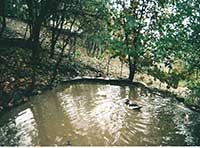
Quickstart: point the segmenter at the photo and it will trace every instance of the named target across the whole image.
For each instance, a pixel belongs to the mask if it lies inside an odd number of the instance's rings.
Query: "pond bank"
[[[12,102],[13,104],[7,104],[9,105],[5,107],[0,110],[0,115],[7,111],[8,111],[13,108],[23,104],[27,102],[32,96],[40,95],[47,90],[49,90],[54,89],[57,85],[62,84],[72,84],[88,82],[91,83],[103,84],[107,84],[121,86],[136,86],[148,91],[148,92],[158,96],[160,96],[164,98],[167,97],[171,97],[176,98],[177,101],[184,103],[186,107],[196,112],[199,112],[200,114],[200,110],[199,106],[189,104],[185,103],[185,99],[184,98],[165,90],[157,89],[158,88],[149,87],[144,84],[140,82],[132,82],[126,79],[119,79],[100,77],[77,77],[73,78],[61,78],[60,80],[56,80],[55,83],[54,82],[52,86],[47,85],[40,87],[36,87],[33,92],[26,94],[21,94],[13,93],[17,96],[13,96],[13,100],[16,99],[19,101],[14,103]],[[18,99],[21,98],[23,99]]]

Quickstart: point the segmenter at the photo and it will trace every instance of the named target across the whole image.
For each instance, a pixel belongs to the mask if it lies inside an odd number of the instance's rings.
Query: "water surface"
[[[110,146],[114,145],[119,146],[132,146],[149,145],[153,146],[162,145],[168,145],[172,146],[177,145],[200,145],[200,114],[192,111],[184,107],[184,105],[179,103],[174,98],[163,98],[151,94],[136,87],[119,86],[95,84],[74,84],[72,85],[62,85],[53,90],[48,91],[41,95],[35,97],[28,103],[16,108],[0,117],[0,146],[15,146],[47,146],[51,145],[66,146],[68,141],[74,146],[87,146],[91,145],[96,146]],[[142,111],[137,111],[131,110],[124,102],[126,98],[143,106]],[[186,121],[186,113],[189,118]]]

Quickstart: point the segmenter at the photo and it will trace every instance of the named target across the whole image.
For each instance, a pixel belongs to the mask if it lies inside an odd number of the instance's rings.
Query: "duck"
[[[72,145],[68,139],[67,142],[67,146],[72,146]]]
[[[133,110],[139,110],[143,107],[139,105],[134,105],[134,106],[129,105],[129,108]]]
[[[125,104],[128,105],[129,108],[133,110],[139,110],[143,107],[135,103],[130,103],[130,100],[126,99]]]

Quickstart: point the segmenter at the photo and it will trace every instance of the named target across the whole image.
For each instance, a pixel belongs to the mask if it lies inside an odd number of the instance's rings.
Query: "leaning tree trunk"
[[[51,86],[56,78],[57,72],[57,70],[59,66],[62,61],[64,53],[64,51],[66,47],[67,46],[69,41],[71,37],[70,35],[65,38],[63,38],[63,45],[62,46],[60,55],[57,61],[57,62],[53,68],[53,73],[51,79],[49,83],[49,86]],[[75,17],[71,25],[69,30],[70,30],[71,33],[72,29],[72,28],[75,22]],[[63,27],[63,22],[62,25],[61,27]],[[63,21],[64,23],[64,19],[63,17]]]

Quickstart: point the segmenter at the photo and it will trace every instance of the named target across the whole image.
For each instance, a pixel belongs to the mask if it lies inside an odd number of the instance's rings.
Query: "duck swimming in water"
[[[139,110],[143,107],[135,103],[130,103],[130,100],[126,99],[125,104],[128,105],[129,108],[133,110]]]
[[[69,140],[67,140],[67,146],[72,146]]]

